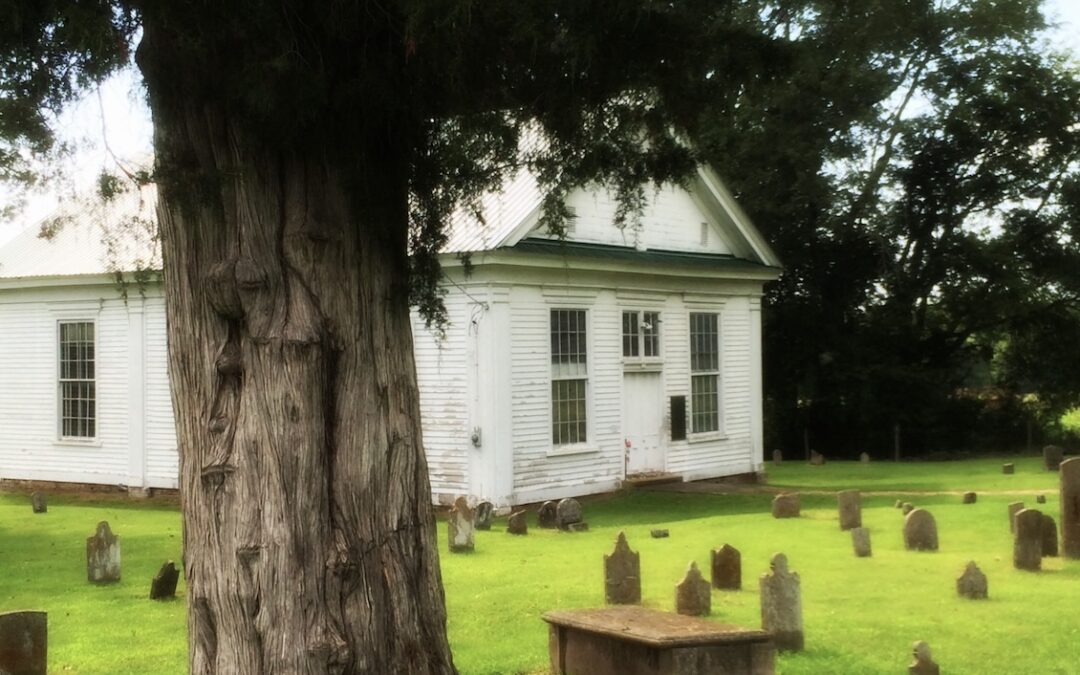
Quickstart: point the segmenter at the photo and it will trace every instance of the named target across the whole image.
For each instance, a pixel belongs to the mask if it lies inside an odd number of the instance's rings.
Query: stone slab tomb
[[[852,539],[854,553],[856,557],[871,557],[872,553],[870,535],[869,529],[864,527],[857,527],[850,530]]]
[[[553,501],[545,501],[539,508],[537,513],[538,527],[544,529],[553,529],[557,527],[556,512],[556,503]]]
[[[99,584],[119,582],[121,577],[121,554],[119,537],[113,534],[107,522],[102,520],[97,526],[95,534],[86,540],[87,576],[90,582]]]
[[[904,529],[904,541],[906,550],[925,551],[938,551],[938,535],[935,520],[930,512],[918,508],[913,510],[905,516]]]
[[[527,513],[524,509],[513,513],[509,516],[507,524],[507,532],[514,535],[527,535]]]
[[[624,533],[620,532],[616,540],[613,552],[604,556],[605,601],[609,604],[638,604],[641,600],[640,558],[639,553],[630,549]]]
[[[1063,461],[1059,467],[1060,475],[1061,551],[1064,556],[1071,559],[1080,559],[1080,457],[1075,457]]]
[[[772,503],[772,513],[773,517],[778,519],[789,518],[797,518],[800,514],[800,501],[798,493],[787,493],[774,496]]]
[[[475,530],[490,531],[494,515],[494,505],[489,501],[480,501],[475,508]]]
[[[722,547],[711,551],[711,579],[713,588],[724,590],[741,590],[741,553],[735,548],[725,543]]]
[[[775,553],[770,562],[771,572],[763,575],[759,579],[762,628],[771,634],[777,649],[781,651],[801,651],[804,646],[803,622],[801,608],[801,592],[799,575],[788,570],[787,557],[782,553]]]
[[[474,551],[474,512],[468,505],[466,498],[462,496],[456,499],[448,517],[447,524],[449,550],[453,553]]]
[[[932,660],[929,645],[924,641],[916,641],[913,646],[913,661],[908,667],[908,675],[940,675],[939,666]]]
[[[988,595],[988,584],[986,576],[978,567],[974,561],[969,561],[966,565],[960,576],[957,578],[956,585],[958,595],[971,599],[987,599]]]
[[[7,675],[47,675],[47,613],[40,611],[18,611],[16,612],[0,613],[0,673]]]
[[[767,632],[639,607],[624,606],[604,609],[587,609],[551,611],[542,616],[549,625],[550,672],[556,675],[774,675],[775,649]]]
[[[675,607],[678,614],[693,616],[707,616],[711,611],[711,588],[709,582],[704,579],[695,562],[691,562],[683,579],[675,586]]]
[[[840,529],[845,531],[855,528],[861,527],[861,496],[859,490],[845,490],[837,493],[838,510]]]
[[[149,598],[153,600],[158,600],[175,598],[176,587],[178,582],[179,573],[173,561],[166,561],[152,580]]]
[[[1015,515],[1015,527],[1013,557],[1013,562],[1016,569],[1031,571],[1037,571],[1041,569],[1041,563],[1043,543],[1043,516],[1040,511],[1033,509],[1023,509]]]

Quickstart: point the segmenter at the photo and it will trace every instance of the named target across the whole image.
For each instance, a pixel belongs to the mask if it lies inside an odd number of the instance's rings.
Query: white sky
[[[112,153],[127,163],[150,156],[152,145],[152,128],[137,73],[126,71],[101,86],[100,95],[93,93],[74,106],[57,120],[57,127],[66,138],[81,141],[84,147],[73,161],[75,186],[84,192],[90,189],[96,176],[104,169],[116,172]],[[1080,0],[1046,0],[1045,4],[1048,20],[1061,24],[1047,36],[1054,47],[1071,49],[1080,60]],[[55,210],[58,202],[57,190],[31,197],[25,209],[13,219],[0,222],[0,244],[4,243],[24,229],[32,226]],[[10,198],[10,192],[0,186],[0,201]]]

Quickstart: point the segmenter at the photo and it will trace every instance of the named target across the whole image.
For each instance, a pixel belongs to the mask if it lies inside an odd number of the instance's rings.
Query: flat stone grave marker
[[[1015,473],[1015,467],[1013,463],[1004,463],[1002,466],[1002,470],[1003,474],[1010,475]]]
[[[47,513],[47,499],[45,494],[38,491],[32,493],[31,498],[32,512],[36,514]]]
[[[909,502],[904,502],[901,507],[902,513],[904,516],[908,515],[911,511],[915,509],[914,505]]]
[[[916,641],[913,646],[913,661],[908,667],[908,675],[940,675],[939,666],[932,660],[929,645],[924,641]]]
[[[47,613],[42,611],[17,611],[13,612],[0,613],[0,673],[7,675],[47,675]]]
[[[475,529],[479,530],[490,531],[494,515],[494,505],[489,501],[480,501],[475,508]]]
[[[474,551],[474,512],[468,505],[467,499],[462,496],[456,499],[447,519],[449,551],[454,553]]]
[[[553,529],[557,527],[556,512],[556,503],[553,501],[546,501],[539,507],[537,515],[538,517],[538,527],[545,529]]]
[[[556,507],[556,523],[559,529],[566,531],[579,531],[579,528],[573,528],[572,526],[583,521],[582,510],[579,502],[572,498],[566,498],[559,501]]]
[[[1040,494],[1036,496],[1036,502],[1040,504],[1045,504],[1046,502],[1046,496],[1042,494]]]
[[[1059,555],[1057,528],[1055,520],[1048,514],[1043,514],[1042,531],[1042,557],[1055,557]]]
[[[650,536],[653,538],[669,538],[669,530],[665,528],[661,529],[657,528],[658,529],[650,529]]]
[[[862,452],[860,455],[860,462],[865,464],[866,463],[870,463],[871,459],[867,452]]]
[[[783,493],[775,496],[772,502],[772,513],[773,517],[778,519],[787,518],[797,518],[800,514],[800,501],[798,493]]]
[[[762,628],[772,634],[777,649],[781,651],[801,651],[804,646],[803,622],[801,608],[801,592],[799,575],[788,570],[787,557],[782,553],[775,553],[770,562],[771,572],[761,576],[759,580],[762,623]]]
[[[968,491],[964,493],[962,503],[965,504],[975,504],[977,501],[977,493]]]
[[[713,588],[724,590],[741,590],[741,553],[735,548],[725,543],[722,547],[711,551],[711,579]]]
[[[508,519],[507,528],[507,532],[514,535],[527,535],[527,511],[521,510],[510,514]]]
[[[561,675],[774,675],[775,649],[768,633],[698,618],[632,606],[621,606],[602,609],[587,609],[552,611],[542,616],[549,625],[550,673]]]
[[[640,559],[639,553],[632,551],[629,547],[624,533],[620,532],[616,540],[613,553],[604,555],[605,601],[609,604],[639,604],[641,600]]]
[[[153,600],[158,600],[175,598],[175,592],[179,576],[179,572],[175,566],[174,562],[170,560],[164,563],[155,576],[152,581],[149,598]]]
[[[815,451],[811,451],[810,464],[816,466],[820,466],[825,464],[826,462],[824,455]]]
[[[906,550],[925,551],[938,551],[938,537],[935,520],[930,512],[920,508],[916,508],[906,515],[904,526],[904,538]]]
[[[1015,532],[1015,517],[1017,513],[1025,508],[1024,503],[1022,502],[1014,502],[1007,505],[1010,528],[1010,532]]]
[[[988,595],[988,585],[986,576],[978,567],[974,561],[969,561],[956,581],[956,586],[958,595],[971,599],[987,599]]]
[[[894,507],[898,509],[902,508],[903,504],[904,504],[903,500],[899,499],[897,499],[894,504]]]
[[[781,451],[777,449],[773,451],[773,464],[782,464],[783,457]]]
[[[95,534],[86,540],[87,574],[89,582],[101,584],[119,582],[121,577],[121,554],[119,537],[114,535],[106,521],[101,521],[97,526]]]
[[[1061,541],[1062,552],[1065,557],[1072,559],[1080,559],[1080,457],[1075,457],[1063,461],[1059,467],[1060,477]]]
[[[857,527],[850,530],[852,538],[854,553],[856,557],[871,557],[872,553],[870,535],[869,529],[864,527]]]
[[[845,490],[837,493],[837,499],[840,529],[845,531],[854,528],[861,527],[861,496],[859,490]]]
[[[1024,509],[1016,513],[1013,558],[1014,568],[1029,571],[1037,571],[1041,569],[1043,520],[1041,511],[1033,509]]]
[[[683,615],[694,616],[704,616],[709,614],[711,610],[711,590],[709,582],[703,578],[695,562],[691,562],[683,579],[675,586],[675,598],[676,612]]]
[[[1054,472],[1058,471],[1061,464],[1064,458],[1064,450],[1060,446],[1054,445],[1048,445],[1043,448],[1043,456],[1044,468],[1048,471]]]

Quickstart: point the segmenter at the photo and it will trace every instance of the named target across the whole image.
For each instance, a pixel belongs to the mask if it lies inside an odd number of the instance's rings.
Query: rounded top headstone
[[[775,553],[772,557],[770,563],[770,567],[774,573],[779,573],[783,574],[788,572],[788,561],[785,554],[781,553]]]

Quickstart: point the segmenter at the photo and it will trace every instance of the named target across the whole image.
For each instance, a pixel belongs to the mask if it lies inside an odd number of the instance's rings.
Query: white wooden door
[[[665,470],[665,460],[662,428],[663,406],[663,396],[660,372],[644,372],[642,373],[625,373],[623,385],[623,430],[627,455],[627,473],[632,474],[644,472],[661,471]]]

